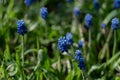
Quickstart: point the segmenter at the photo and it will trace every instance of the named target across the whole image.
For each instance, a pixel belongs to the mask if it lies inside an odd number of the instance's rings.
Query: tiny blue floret
[[[71,45],[73,44],[73,37],[71,33],[67,33],[65,37],[68,44]]]
[[[92,26],[92,15],[90,14],[86,14],[85,19],[85,24],[87,28],[91,28],[89,27]]]
[[[73,11],[75,16],[79,16],[80,15],[80,11],[78,7],[74,7],[74,10]]]
[[[65,37],[60,37],[58,40],[58,49],[62,52],[68,52],[68,45],[66,40]]]
[[[17,23],[17,29],[18,33],[23,35],[27,33],[27,29],[23,20],[18,20]]]
[[[113,24],[111,26],[113,30],[117,30],[119,27],[119,22],[118,18],[113,18],[111,22]]]
[[[48,15],[48,11],[46,7],[42,7],[40,10],[40,14],[43,19],[47,19]]]

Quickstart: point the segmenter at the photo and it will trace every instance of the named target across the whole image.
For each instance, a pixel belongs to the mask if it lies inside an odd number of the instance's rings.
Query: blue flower
[[[83,42],[84,44],[83,40],[79,40],[78,43],[78,47],[81,48],[83,47]]]
[[[40,10],[40,14],[43,19],[47,19],[48,15],[48,11],[46,7],[42,7]]]
[[[26,32],[27,34],[27,27],[26,29],[25,24],[23,20],[18,20],[17,23],[17,29],[18,33],[24,35]]]
[[[104,23],[102,23],[100,24],[101,28],[105,28],[106,26],[106,24]]]
[[[35,0],[25,0],[24,3],[28,6],[30,6],[33,2]]]
[[[80,11],[78,7],[74,7],[74,10],[73,11],[75,16],[79,16],[80,15]]]
[[[82,54],[80,50],[76,50],[75,53],[75,59],[79,61],[79,60],[82,56]]]
[[[84,59],[82,56],[79,60],[79,62],[78,67],[83,70],[85,68]]]
[[[120,8],[120,0],[114,0],[113,7],[116,8]]]
[[[94,8],[96,10],[98,10],[100,6],[100,5],[98,0],[93,0]]]
[[[80,69],[84,69],[85,68],[84,59],[82,56],[82,54],[80,50],[76,50],[75,53],[75,58],[78,62],[78,66]]]
[[[69,3],[72,3],[74,1],[72,0],[65,0]]]
[[[119,22],[118,18],[113,18],[111,22],[113,24],[111,26],[113,30],[117,30],[119,27]]]
[[[71,33],[67,33],[65,37],[68,44],[72,45],[73,43],[73,37]]]
[[[68,45],[66,40],[65,37],[60,37],[58,40],[58,49],[62,52],[68,52]]]
[[[86,14],[85,19],[85,24],[87,28],[91,28],[89,27],[92,26],[92,15],[90,14]]]

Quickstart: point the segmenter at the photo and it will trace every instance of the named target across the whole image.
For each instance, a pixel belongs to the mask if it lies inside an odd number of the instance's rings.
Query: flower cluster
[[[84,69],[85,68],[84,59],[82,56],[82,54],[80,50],[76,50],[75,53],[75,58],[78,62],[78,66],[80,69]]]
[[[79,16],[80,15],[80,11],[78,7],[74,7],[74,10],[73,11],[75,16]]]
[[[83,42],[84,44],[83,40],[79,40],[78,43],[78,47],[81,48],[83,47]]]
[[[73,37],[71,33],[67,33],[65,37],[68,44],[72,45],[73,43]]]
[[[116,8],[120,8],[120,0],[114,0],[113,7]]]
[[[97,10],[99,9],[100,5],[98,0],[93,0],[94,9]]]
[[[48,15],[48,11],[46,7],[42,7],[40,10],[40,14],[43,19],[47,19]]]
[[[17,23],[17,30],[19,34],[24,35],[26,32],[27,34],[27,27],[26,29],[25,24],[23,20],[18,20]]]
[[[111,22],[113,24],[111,26],[113,30],[117,30],[119,27],[119,22],[118,18],[113,18]]]
[[[66,41],[65,37],[60,37],[58,40],[58,49],[62,52],[68,52],[68,48],[67,39]]]
[[[67,33],[65,37],[60,37],[58,40],[58,49],[62,52],[67,52],[68,50],[68,45],[72,45],[73,43],[73,37],[71,33]]]
[[[24,3],[28,6],[30,6],[33,2],[35,0],[25,0]]]
[[[85,70],[84,58],[82,56],[79,60],[78,67],[83,70],[84,68]]]
[[[76,50],[75,53],[75,59],[78,60],[81,58],[82,54],[80,50]]]
[[[62,52],[67,51],[69,45],[72,45],[73,47],[73,41],[74,43],[73,39],[73,35],[71,33],[67,33],[65,36],[65,37],[62,38],[61,36],[58,40],[58,49]],[[83,40],[79,40],[78,43],[78,48],[82,48],[84,43],[84,41]],[[63,45],[63,43],[64,43],[64,44]],[[66,47],[65,48],[65,46],[66,46]]]
[[[101,28],[105,28],[106,26],[106,24],[104,23],[102,23],[100,24]]]
[[[91,28],[89,27],[92,26],[92,15],[90,14],[86,14],[85,19],[85,24],[87,28]]]
[[[73,46],[73,37],[71,33],[67,33],[65,37],[60,37],[58,40],[58,48],[60,51],[61,52],[68,52],[68,46],[71,45]],[[80,69],[84,69],[85,68],[84,59],[82,56],[81,51],[80,50],[76,50],[75,53],[75,58],[78,62],[78,66]],[[78,48],[82,48],[83,44],[83,40],[79,40],[78,43]]]

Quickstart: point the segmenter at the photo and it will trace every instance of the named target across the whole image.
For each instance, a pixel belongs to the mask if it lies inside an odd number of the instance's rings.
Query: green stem
[[[89,29],[88,36],[89,34],[88,45],[89,50],[90,52],[91,42],[91,29]]]
[[[33,71],[29,78],[27,79],[30,80],[31,80],[35,74],[36,70],[37,72],[40,67],[40,64],[41,60],[40,59],[40,55],[41,55],[43,51],[42,50],[39,52],[38,53],[37,61],[38,61],[36,66],[35,66]],[[41,69],[40,68],[40,70],[41,70]]]
[[[114,42],[113,51],[112,55],[116,54],[115,53],[116,47],[116,30],[114,30]]]
[[[85,41],[82,28],[82,26],[79,22],[78,26],[79,28],[79,33],[81,40],[83,40],[84,43],[82,44],[86,44],[85,43],[84,39]],[[85,49],[85,45],[83,45],[83,52],[84,54],[86,50]]]
[[[83,71],[81,71],[82,73],[82,77],[83,79],[81,80],[85,80],[85,79]]]
[[[102,49],[101,48],[102,51],[102,55],[101,53],[100,59],[103,59],[105,55],[109,42],[112,36],[112,34],[113,30],[111,29],[110,28],[109,34],[106,39],[106,41]],[[109,57],[109,54],[108,55]]]
[[[74,15],[73,14],[72,26],[71,27],[71,31],[72,33],[76,33],[77,28],[78,24],[78,21],[76,16]]]
[[[45,33],[46,35],[45,36],[47,37],[47,26],[45,26]]]
[[[40,64],[38,60],[38,64],[35,66],[34,70],[28,79],[28,80],[32,79],[32,78],[35,74],[35,73],[38,69],[39,68],[39,64]]]
[[[22,66],[24,66],[24,34],[22,37]]]
[[[47,34],[48,36],[48,32],[47,21],[45,21],[46,26],[44,26],[45,28],[45,37],[48,37]]]
[[[91,29],[89,29],[88,32],[88,51],[87,58],[86,59],[88,63],[90,61],[91,53],[90,55],[91,51]]]

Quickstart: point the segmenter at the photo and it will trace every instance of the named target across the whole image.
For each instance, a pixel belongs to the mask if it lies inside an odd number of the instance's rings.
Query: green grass
[[[99,0],[101,5],[99,10],[98,11],[94,11],[92,1],[88,0],[76,0],[72,3],[68,3],[64,0],[60,1],[54,0],[44,0],[38,1],[30,6],[28,7],[25,5],[23,0],[6,0],[6,3],[0,3],[0,80],[4,79],[5,80],[84,80],[98,80],[120,80],[120,49],[119,51],[120,37],[119,30],[116,31],[116,40],[114,40],[114,33],[111,29],[111,20],[114,16],[120,19],[120,10],[118,9],[113,9],[112,5],[114,0]],[[57,45],[58,38],[61,36],[64,36],[67,32],[71,32],[73,35],[73,39],[75,44],[78,44],[79,39],[84,39],[85,43],[83,48],[81,49],[85,62],[85,70],[80,70],[76,61],[68,55],[64,55],[58,50]],[[22,36],[17,34],[17,27],[16,23],[18,19],[22,19],[24,20],[28,30],[28,32],[24,37],[24,65],[22,65]],[[91,37],[90,46],[88,46],[89,42],[89,32],[85,27],[84,17],[86,13],[91,13],[93,16],[93,25],[91,28]],[[39,12],[40,14],[40,7],[44,6],[45,5],[48,9],[49,13],[49,17],[46,21],[41,18]],[[76,19],[73,15],[73,10],[74,6],[78,6],[79,7],[81,12],[80,16]],[[69,50],[70,54],[74,55],[75,50],[79,48],[76,47],[69,47]],[[104,30],[100,28],[100,23],[103,23],[101,22],[105,22],[107,25],[105,29]],[[58,9],[57,4],[60,2],[62,3],[62,7]],[[114,50],[113,49],[113,45],[114,47],[115,45]]]

